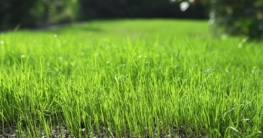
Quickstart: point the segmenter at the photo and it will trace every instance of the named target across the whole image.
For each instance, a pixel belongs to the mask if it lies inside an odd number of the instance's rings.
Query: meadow
[[[262,43],[248,40],[244,37],[227,37],[221,38],[211,37],[207,21],[175,20],[141,20],[117,20],[93,21],[68,25],[55,28],[40,30],[17,30],[0,33],[0,137],[116,137],[214,137],[262,137],[263,121],[263,48]]]

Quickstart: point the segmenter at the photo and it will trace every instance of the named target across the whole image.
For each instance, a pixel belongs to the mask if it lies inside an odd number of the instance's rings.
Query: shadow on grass
[[[19,25],[15,27],[6,29],[4,30],[0,30],[0,33],[11,32],[22,31],[39,32],[46,32],[57,33],[61,33],[69,31],[78,32],[103,32],[103,29],[98,27],[94,26],[94,24],[90,23],[91,24],[81,23],[68,23],[66,24],[55,24],[43,25],[36,27],[20,27]]]
[[[69,32],[69,31],[73,33],[76,32],[96,32],[94,33],[99,32],[97,33],[102,32],[103,32],[103,29],[93,25],[94,24],[78,23],[73,23],[69,24],[53,25],[51,25],[31,30],[28,31],[36,31],[47,32],[58,33]]]

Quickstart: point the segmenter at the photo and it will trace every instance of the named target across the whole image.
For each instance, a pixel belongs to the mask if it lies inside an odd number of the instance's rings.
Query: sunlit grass
[[[97,21],[86,23],[76,24],[48,30],[43,30],[8,32],[0,33],[0,124],[1,132],[8,130],[20,137],[40,137],[44,135],[51,136],[60,129],[60,135],[73,135],[77,137],[90,137],[94,136],[101,137],[127,137],[131,136],[140,137],[177,137],[202,137],[262,137],[263,97],[263,58],[262,54],[263,50],[262,44],[255,42],[248,42],[241,38],[218,39],[209,37],[209,31],[207,21],[151,20],[117,20],[115,21]]]

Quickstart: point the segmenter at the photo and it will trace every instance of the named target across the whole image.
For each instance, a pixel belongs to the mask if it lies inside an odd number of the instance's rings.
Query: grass
[[[19,137],[66,137],[70,135],[77,137],[193,137],[263,137],[261,133],[263,126],[262,122],[263,114],[263,48],[261,43],[255,42],[249,42],[242,38],[230,38],[220,39],[210,37],[208,25],[205,21],[156,20],[128,20],[96,21],[70,25],[59,28],[29,31],[25,30],[5,32],[0,34],[0,135],[14,134]]]

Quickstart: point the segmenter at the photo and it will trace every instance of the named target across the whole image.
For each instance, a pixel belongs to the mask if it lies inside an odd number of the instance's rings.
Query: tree
[[[263,0],[172,0],[180,3],[181,7],[183,7],[182,10],[186,10],[187,4],[190,5],[190,4],[194,5],[198,4],[205,5],[210,7],[209,13],[210,17],[209,23],[211,24],[212,32],[216,36],[224,34],[233,35],[245,35],[252,39],[263,39]]]
[[[13,28],[18,25],[22,26],[23,27],[34,27],[40,25],[54,23],[69,22],[75,20],[77,17],[78,12],[78,7],[77,0],[0,0],[0,18],[1,16],[0,25],[0,29],[4,29]]]
[[[38,2],[35,0],[22,0],[24,1],[16,0],[0,0],[0,18],[1,16],[0,25],[0,29],[3,29],[9,26],[16,26],[18,23],[23,24],[28,24],[32,25],[34,21],[33,20],[35,19],[30,18],[31,11],[33,6]]]
[[[210,19],[210,23],[214,25],[214,33],[217,35],[223,34],[238,35],[245,35],[252,39],[262,39],[263,37],[262,30],[263,32],[263,22],[262,11],[263,9],[262,0],[213,0],[211,5],[212,9],[210,15],[211,15]]]

